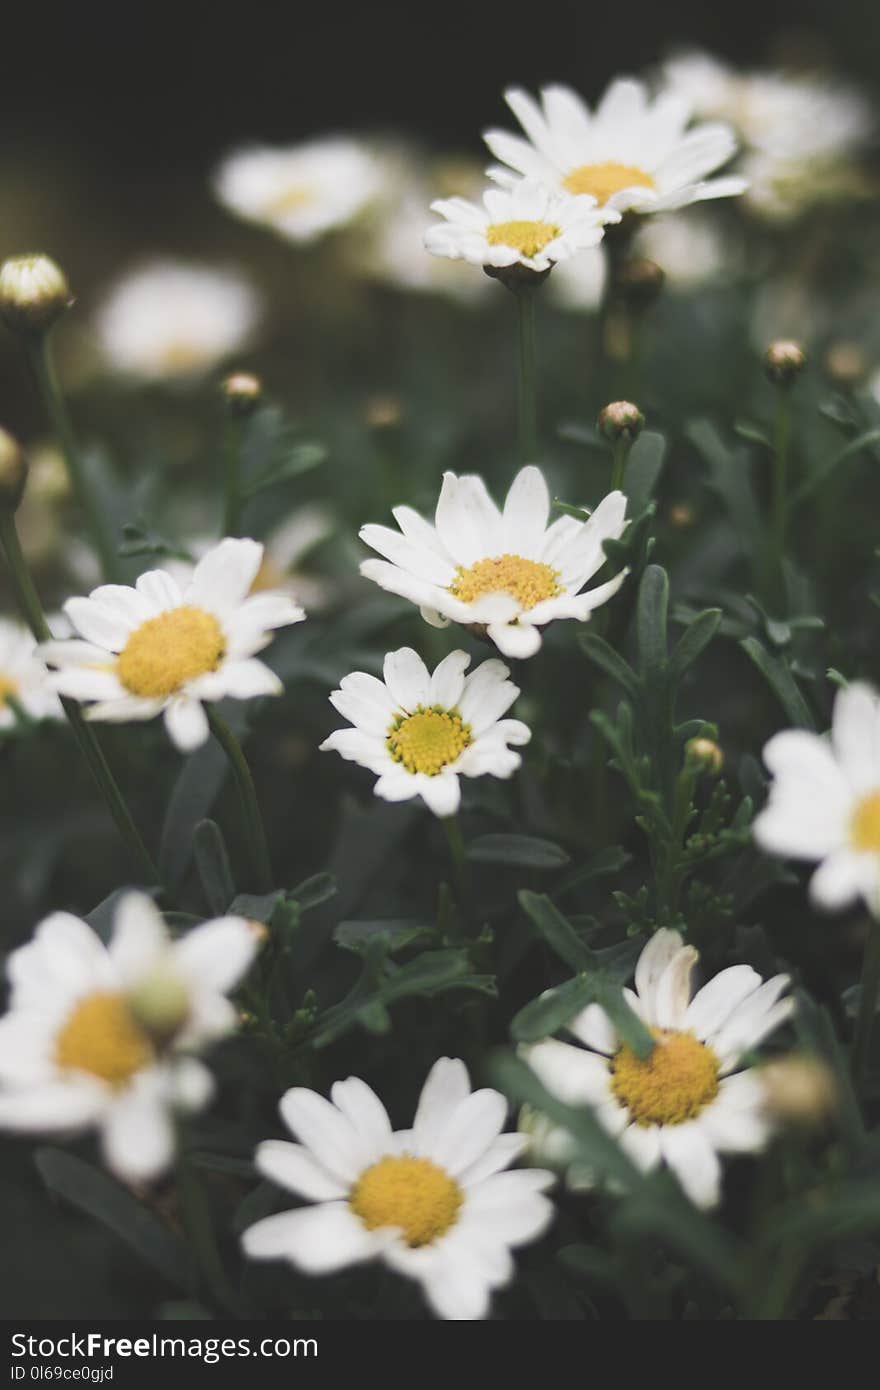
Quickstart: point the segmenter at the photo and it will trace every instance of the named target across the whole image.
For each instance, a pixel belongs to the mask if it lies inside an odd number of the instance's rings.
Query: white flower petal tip
[[[313,1204],[263,1219],[242,1234],[243,1250],[252,1259],[284,1259],[307,1274],[323,1274],[376,1258],[420,1284],[430,1309],[441,1319],[473,1319],[487,1316],[493,1291],[509,1282],[513,1274],[512,1250],[540,1237],[553,1219],[553,1206],[544,1191],[555,1181],[550,1171],[524,1168],[506,1172],[525,1147],[524,1135],[502,1133],[508,1107],[502,1095],[492,1090],[472,1091],[466,1067],[460,1060],[444,1057],[435,1062],[422,1088],[412,1128],[393,1132],[384,1106],[368,1085],[354,1076],[333,1085],[330,1100],[304,1088],[294,1088],[282,1098],[282,1117],[299,1142],[269,1140],[259,1146],[255,1163],[268,1178]]]
[[[389,801],[404,801],[418,796],[440,819],[454,815],[460,803],[460,777],[493,776],[506,779],[520,766],[521,758],[511,747],[526,745],[532,734],[521,721],[503,718],[519,693],[503,663],[492,658],[469,672],[470,657],[463,651],[452,652],[431,674],[413,649],[404,648],[386,655],[383,681],[360,671],[349,674],[330,698],[333,705],[353,726],[332,732],[320,745],[322,751],[329,750],[370,770],[376,777],[375,794]]]
[[[174,1113],[203,1109],[214,1091],[211,1075],[192,1054],[235,1027],[236,1012],[226,996],[248,969],[258,944],[251,924],[234,916],[206,922],[172,942],[159,909],[147,895],[129,891],[117,903],[111,939],[106,947],[90,926],[67,913],[55,913],[39,925],[32,941],[9,956],[10,1004],[0,1023],[0,1128],[32,1133],[75,1133],[92,1127],[98,1131],[107,1165],[126,1182],[148,1182],[166,1170],[173,1157]]]
[[[64,717],[54,680],[46,668],[46,644],[38,645],[28,630],[18,623],[0,618],[0,732],[15,728],[23,714],[22,731],[26,730],[28,719],[37,722],[47,719],[58,719]]]
[[[515,477],[502,510],[494,503],[480,477],[445,473],[433,525],[408,508],[394,509],[400,530],[370,524],[362,529],[360,538],[384,558],[364,560],[360,573],[385,590],[415,602],[426,621],[441,627],[451,622],[480,627],[506,657],[525,660],[541,649],[541,628],[557,619],[587,620],[591,612],[614,596],[626,572],[591,590],[584,587],[605,563],[604,541],[620,538],[626,526],[626,497],[619,491],[609,494],[583,523],[566,515],[549,524],[550,493],[541,470],[530,464]]]
[[[87,703],[86,717],[93,720],[123,722],[151,719],[162,713],[170,739],[181,752],[189,753],[208,740],[209,726],[203,704],[226,698],[247,699],[283,693],[280,679],[257,656],[278,628],[302,621],[304,612],[287,594],[252,590],[263,562],[263,545],[248,538],[227,538],[206,551],[195,567],[151,571],[141,576],[134,587],[102,585],[87,598],[71,598],[64,608],[80,638],[44,643],[43,656],[54,669],[47,679],[51,691]]]
[[[664,1164],[673,1170],[686,1196],[699,1207],[715,1206],[721,1197],[721,1153],[755,1153],[767,1144],[772,1132],[763,1087],[757,1069],[734,1072],[741,1059],[792,1016],[794,1000],[780,997],[790,982],[784,974],[764,982],[753,968],[740,964],[720,972],[691,998],[690,978],[698,956],[677,931],[662,929],[644,947],[635,968],[635,990],[623,990],[626,1002],[656,1038],[653,1052],[644,1061],[620,1039],[607,1012],[593,1003],[567,1024],[578,1045],[550,1039],[520,1051],[545,1087],[568,1106],[588,1105],[642,1173]],[[570,1187],[595,1186],[596,1174],[585,1174],[574,1159],[571,1137],[543,1116],[527,1113],[523,1120],[532,1156],[566,1170]]]

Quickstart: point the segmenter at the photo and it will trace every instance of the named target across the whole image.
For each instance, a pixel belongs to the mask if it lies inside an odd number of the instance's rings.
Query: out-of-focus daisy
[[[624,991],[628,1003],[656,1037],[654,1049],[644,1061],[619,1037],[603,1008],[592,1003],[566,1026],[583,1047],[551,1039],[524,1049],[525,1056],[547,1089],[569,1105],[589,1105],[637,1166],[647,1172],[663,1164],[672,1169],[688,1197],[701,1208],[716,1205],[720,1195],[721,1167],[717,1154],[756,1152],[765,1146],[771,1132],[764,1087],[756,1070],[735,1071],[741,1060],[792,1014],[793,1001],[779,998],[790,980],[783,974],[764,982],[749,965],[737,965],[721,971],[691,998],[690,976],[699,954],[674,931],[661,928],[644,948],[635,969],[635,991]],[[572,1157],[569,1136],[539,1116],[529,1122],[534,1150],[549,1160],[566,1165]],[[589,1185],[591,1177],[574,1163],[568,1171],[572,1185]]]
[[[94,320],[101,355],[113,370],[150,380],[192,376],[204,373],[244,346],[251,337],[260,315],[261,299],[252,285],[234,269],[217,269],[170,260],[157,260],[130,271],[109,293]]]
[[[332,533],[333,519],[329,512],[318,504],[301,507],[270,533],[263,542],[263,558],[250,589],[251,594],[271,591],[293,596],[312,614],[328,602],[329,582],[300,570],[299,565],[310,552]],[[204,557],[216,544],[215,538],[196,536],[183,542],[182,550],[192,556],[194,563],[171,560],[164,566],[182,588],[190,581],[197,561]]]
[[[564,515],[548,526],[551,499],[541,470],[531,465],[520,470],[509,491],[502,511],[496,506],[479,476],[445,473],[433,525],[405,505],[392,511],[401,531],[370,523],[361,529],[361,539],[386,559],[363,561],[360,572],[383,588],[419,604],[423,618],[436,627],[453,622],[480,627],[506,656],[523,658],[533,655],[541,646],[540,628],[555,619],[587,620],[592,611],[614,595],[625,577],[625,571],[591,591],[579,592],[604,563],[603,541],[620,538],[625,526],[626,499],[620,491],[608,494],[585,523]]]
[[[419,795],[438,817],[454,816],[460,804],[459,776],[476,777],[486,774],[507,779],[519,768],[522,759],[509,745],[522,746],[530,741],[530,729],[519,720],[502,718],[520,693],[518,687],[508,680],[509,668],[492,658],[465,675],[471,659],[463,650],[450,653],[431,674],[419,656],[409,647],[385,655],[383,681],[361,671],[345,676],[330,698],[335,708],[355,726],[333,732],[321,746],[369,769],[378,777],[374,793],[390,801],[403,801]]]
[[[191,1053],[234,1029],[237,1013],[226,996],[247,971],[260,940],[252,924],[234,916],[204,923],[172,943],[158,909],[146,896],[132,892],[119,900],[110,946],[105,946],[90,925],[65,912],[54,913],[40,924],[31,943],[13,952],[6,963],[11,990],[8,1012],[0,1020],[0,1128],[27,1133],[75,1132],[92,1127],[99,1129],[108,1166],[127,1181],[141,1181],[154,1177],[170,1164],[174,1151],[173,1113],[201,1109],[213,1092],[210,1073]]]
[[[492,269],[502,269],[516,265],[541,273],[589,248],[599,245],[606,222],[621,220],[613,210],[600,208],[595,198],[551,191],[544,185],[522,180],[509,190],[496,189],[485,192],[482,206],[460,197],[433,201],[430,208],[445,220],[428,228],[423,242],[430,253]]]
[[[498,130],[486,131],[484,138],[492,154],[507,168],[490,168],[490,177],[510,188],[521,175],[568,194],[593,196],[604,209],[648,213],[674,210],[699,201],[741,193],[746,185],[738,176],[706,180],[736,152],[736,139],[729,126],[717,122],[687,129],[691,108],[673,93],[664,93],[651,100],[643,83],[627,78],[613,81],[593,115],[573,90],[559,85],[543,88],[540,105],[521,89],[510,89],[504,96],[526,133],[527,139]]]
[[[472,1092],[464,1062],[443,1057],[433,1065],[421,1093],[412,1128],[393,1132],[386,1110],[371,1088],[356,1076],[332,1085],[330,1102],[307,1088],[289,1089],[280,1102],[281,1117],[300,1143],[269,1139],[257,1148],[256,1165],[265,1176],[312,1204],[262,1219],[243,1233],[244,1252],[256,1259],[285,1259],[307,1274],[323,1274],[376,1258],[419,1283],[432,1310],[443,1319],[470,1320],[487,1316],[492,1291],[508,1283],[514,1274],[510,1250],[540,1236],[553,1218],[553,1206],[543,1191],[554,1181],[552,1173],[534,1168],[505,1172],[524,1147],[524,1135],[502,1133],[508,1105],[498,1092],[486,1088]]]
[[[836,694],[830,739],[802,730],[788,730],[775,735],[764,748],[764,762],[773,776],[768,802],[754,822],[754,834],[759,845],[768,852],[820,863],[810,882],[810,894],[817,904],[830,910],[845,907],[861,895],[874,915],[880,913],[880,696],[867,684],[855,683]]]
[[[0,732],[14,727],[18,719],[17,707],[25,716],[35,720],[62,717],[62,711],[57,694],[50,688],[48,673],[31,632],[20,624],[0,617]]]
[[[383,186],[382,160],[366,144],[346,138],[322,138],[285,148],[254,147],[234,152],[223,161],[213,178],[216,197],[232,212],[243,219],[266,226],[292,241],[306,243],[351,222],[378,196]]]
[[[89,703],[87,718],[120,722],[151,719],[162,712],[170,738],[184,752],[206,741],[210,728],[201,702],[231,697],[244,699],[283,692],[279,678],[254,655],[270,643],[273,629],[301,621],[306,615],[289,595],[271,591],[250,593],[263,560],[263,546],[253,540],[226,538],[201,559],[183,588],[167,570],[152,570],[140,576],[135,586],[101,585],[89,597],[69,599],[63,609],[82,640],[59,641],[43,644],[42,655],[56,669],[49,682],[58,693]]]

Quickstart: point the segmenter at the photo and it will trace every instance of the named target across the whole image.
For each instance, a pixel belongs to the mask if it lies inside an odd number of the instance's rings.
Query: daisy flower
[[[540,104],[520,89],[510,89],[504,97],[526,133],[527,139],[496,129],[483,136],[491,152],[506,168],[490,167],[488,175],[504,186],[513,187],[521,175],[571,195],[591,195],[605,211],[648,213],[674,210],[699,201],[742,193],[746,183],[736,176],[706,181],[706,177],[728,161],[736,150],[736,138],[727,124],[705,124],[689,130],[690,106],[674,93],[664,93],[651,100],[643,83],[627,78],[613,81],[593,114],[571,88],[553,85],[542,90]]]
[[[236,1011],[226,996],[247,971],[260,939],[252,924],[233,916],[206,922],[172,943],[159,910],[147,896],[131,892],[119,900],[110,944],[105,946],[90,925],[66,912],[53,913],[39,925],[31,942],[9,955],[10,1008],[0,1020],[0,1128],[25,1133],[99,1131],[108,1166],[123,1179],[134,1182],[150,1179],[169,1166],[174,1153],[174,1112],[202,1109],[213,1091],[210,1072],[190,1053],[235,1029]]]
[[[271,630],[301,621],[306,615],[290,596],[277,592],[249,593],[263,561],[263,546],[253,540],[227,538],[202,557],[183,587],[166,569],[143,573],[133,587],[103,584],[86,597],[69,599],[63,609],[81,639],[47,642],[40,648],[47,663],[56,669],[49,683],[59,694],[90,703],[87,718],[120,722],[151,719],[162,712],[170,738],[181,751],[190,751],[208,739],[209,725],[201,703],[229,697],[244,699],[283,692],[279,678],[254,655],[271,642]]]
[[[331,703],[354,727],[335,731],[320,746],[371,770],[378,778],[374,794],[391,801],[403,801],[419,795],[434,814],[444,818],[456,814],[460,803],[460,776],[475,777],[487,774],[507,779],[521,766],[521,757],[508,745],[523,746],[531,739],[530,729],[519,720],[501,718],[521,692],[508,678],[510,670],[497,659],[487,660],[466,676],[470,658],[464,651],[452,651],[431,674],[415,650],[402,648],[385,656],[383,681],[363,672],[350,673],[330,696]]]
[[[361,539],[385,559],[363,561],[360,573],[384,589],[417,603],[425,620],[439,628],[453,621],[482,629],[506,657],[531,657],[541,646],[540,628],[555,619],[572,618],[583,622],[620,587],[626,572],[584,594],[582,588],[605,562],[603,541],[620,538],[625,526],[626,497],[619,491],[608,494],[585,523],[564,514],[549,526],[550,496],[541,470],[530,465],[520,470],[509,491],[502,511],[494,504],[481,478],[445,473],[433,525],[406,505],[392,511],[401,531],[368,523],[360,532]]]
[[[29,630],[19,623],[0,618],[0,732],[15,727],[17,720],[16,705],[31,719],[61,718],[62,710],[57,695],[49,686],[49,679],[45,664],[39,655],[37,645]]]
[[[553,1218],[552,1202],[542,1193],[554,1181],[551,1172],[531,1169],[505,1172],[527,1142],[521,1134],[502,1134],[508,1105],[498,1092],[486,1088],[472,1092],[464,1062],[443,1057],[434,1064],[423,1087],[411,1130],[393,1131],[386,1110],[371,1088],[356,1076],[332,1085],[330,1102],[311,1090],[294,1087],[283,1096],[279,1107],[284,1122],[301,1143],[268,1140],[256,1149],[256,1166],[267,1177],[313,1204],[266,1218],[243,1232],[244,1252],[256,1259],[284,1259],[308,1274],[324,1274],[374,1258],[420,1283],[430,1306],[440,1318],[468,1320],[486,1317],[492,1291],[508,1283],[514,1271],[509,1250],[539,1237]]]
[[[589,1105],[636,1165],[644,1171],[668,1165],[691,1201],[704,1209],[715,1205],[720,1197],[721,1168],[718,1153],[752,1153],[764,1147],[771,1133],[764,1087],[754,1070],[735,1071],[741,1059],[792,1014],[793,1000],[779,998],[790,979],[782,974],[764,982],[749,965],[740,964],[721,971],[691,999],[690,976],[699,954],[673,930],[660,929],[644,948],[635,969],[635,991],[624,990],[627,1001],[657,1039],[652,1053],[643,1061],[620,1039],[602,1006],[590,1004],[566,1026],[583,1047],[551,1039],[522,1050],[545,1087],[568,1105]],[[567,1134],[537,1117],[532,1146],[546,1157],[565,1164],[571,1157]],[[569,1169],[569,1182],[575,1186],[589,1185],[589,1176],[576,1166]]]
[[[223,161],[214,177],[214,190],[220,202],[236,216],[266,226],[294,242],[307,243],[354,220],[381,192],[384,179],[382,161],[365,144],[346,138],[322,138],[285,148],[254,147],[234,152]]]
[[[764,746],[763,759],[773,777],[767,804],[754,821],[754,836],[766,852],[819,863],[810,883],[810,895],[816,904],[830,910],[846,907],[861,896],[875,915],[880,911],[880,697],[868,684],[854,683],[836,694],[829,739],[803,730],[787,730],[776,735]]]
[[[252,285],[233,269],[215,269],[172,260],[156,260],[131,271],[112,288],[96,315],[95,328],[101,353],[112,369],[151,381],[203,374],[240,349],[251,339],[261,311],[261,300]]]
[[[521,180],[512,188],[485,191],[482,206],[460,197],[433,201],[431,209],[446,220],[429,228],[424,237],[425,248],[434,255],[463,260],[491,271],[517,265],[537,273],[549,271],[557,262],[568,260],[583,250],[597,246],[602,239],[605,222],[621,220],[619,213],[599,207],[595,198],[553,191],[542,184]]]

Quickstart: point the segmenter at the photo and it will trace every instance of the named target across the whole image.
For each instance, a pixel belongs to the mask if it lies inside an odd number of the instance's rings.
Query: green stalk
[[[160,884],[159,873],[145,845],[100,747],[94,729],[87,723],[77,702],[63,697],[61,702],[77,743],[104,798],[114,821],[144,885]],[[53,639],[22,551],[13,513],[0,509],[0,542],[6,557],[12,585],[20,611],[37,642],[41,643]]]
[[[106,580],[115,582],[119,576],[119,562],[112,530],[79,452],[69,415],[58,381],[48,331],[36,331],[22,335],[30,368],[61,451],[72,486],[85,518],[87,528]]]
[[[210,1209],[204,1188],[183,1146],[182,1138],[179,1134],[176,1173],[183,1220],[198,1262],[198,1266],[213,1297],[225,1311],[237,1316],[241,1310],[239,1301],[226,1273],[214,1233]]]
[[[470,869],[466,855],[465,845],[458,815],[441,818],[449,847],[453,878],[459,902],[459,907],[464,911],[470,900],[471,892],[471,884]]]
[[[610,490],[623,490],[627,463],[633,440],[629,438],[621,438],[613,444],[612,455],[613,459]]]
[[[535,350],[534,290],[530,287],[520,285],[515,292],[518,313],[519,347],[518,412],[520,460],[523,465],[535,462],[537,457],[537,404]]]
[[[248,844],[257,891],[270,892],[272,887],[272,870],[264,826],[252,775],[239,741],[227,723],[212,707],[208,706],[207,711],[211,730],[227,757],[235,779],[241,804],[245,833]]]
[[[868,937],[865,946],[860,984],[859,1004],[853,1040],[852,1066],[855,1083],[858,1087],[864,1079],[867,1068],[874,1022],[880,990],[880,921],[872,914]]]
[[[784,559],[788,502],[788,463],[792,420],[791,393],[786,387],[779,387],[778,392],[775,443],[772,478],[771,506],[770,546],[768,569],[768,589],[771,593],[775,590],[781,606],[784,599]]]
[[[223,537],[233,537],[239,535],[240,519],[243,502],[241,491],[241,457],[245,431],[244,420],[230,411],[227,414],[224,443],[224,508]]]

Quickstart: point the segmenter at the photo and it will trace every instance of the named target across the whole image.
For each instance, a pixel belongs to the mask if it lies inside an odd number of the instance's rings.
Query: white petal
[[[679,932],[663,927],[653,935],[643,949],[635,968],[634,983],[636,992],[647,1008],[649,1015],[653,1016],[655,1001],[654,996],[657,984],[667,967],[684,945]]]
[[[682,1027],[690,999],[691,989],[690,981],[693,968],[698,958],[698,952],[692,947],[683,947],[668,964],[657,982],[654,998],[654,1023],[661,1028],[677,1029]]]
[[[27,1133],[74,1131],[94,1123],[101,1115],[107,1104],[106,1088],[79,1077],[71,1081],[61,1081],[0,1091],[0,1128]]]
[[[162,916],[152,899],[143,894],[133,892],[123,895],[116,908],[113,934],[109,953],[122,981],[130,986],[159,963],[169,945],[169,938]]]
[[[851,785],[861,791],[880,786],[880,700],[875,689],[862,682],[854,682],[846,688],[839,690],[835,698],[833,715],[832,740],[834,751]]]
[[[629,1157],[642,1172],[649,1172],[660,1163],[661,1152],[660,1127],[655,1125],[642,1125],[634,1123],[627,1127],[619,1137],[619,1143]]]
[[[247,597],[261,565],[263,556],[263,546],[252,539],[226,538],[204,556],[197,564],[183,600],[204,608],[208,611],[223,616]]]
[[[581,1106],[589,1104],[595,1105],[607,1099],[609,1091],[609,1069],[605,1058],[553,1038],[523,1049],[524,1056],[545,1087],[560,1100],[570,1105]]]
[[[172,741],[181,752],[188,753],[200,746],[208,739],[210,731],[207,717],[200,702],[185,695],[181,695],[172,699],[165,708],[164,719],[167,731]]]
[[[260,936],[254,926],[241,917],[230,916],[206,922],[190,930],[174,944],[173,953],[176,964],[189,980],[194,988],[227,993],[234,988],[248,971],[260,944]]]
[[[453,1176],[457,1176],[480,1158],[499,1135],[505,1123],[507,1112],[507,1101],[498,1092],[486,1088],[474,1092],[453,1111],[442,1134],[433,1140],[427,1156],[446,1169]]]
[[[505,503],[503,515],[503,528],[505,551],[531,559],[537,559],[540,553],[550,510],[550,497],[546,481],[540,469],[533,466],[527,466],[520,471],[510,488]]]
[[[455,815],[459,808],[461,795],[458,777],[453,773],[447,770],[433,776],[418,776],[418,792],[429,809],[438,817],[442,819]]]
[[[619,1041],[616,1031],[608,1016],[600,1005],[592,1003],[568,1022],[567,1029],[588,1047],[602,1054],[611,1055],[616,1051]]]
[[[761,985],[761,977],[752,967],[742,964],[723,970],[698,991],[687,1009],[682,1026],[702,1040],[710,1039],[726,1021],[734,1009]]]
[[[245,1253],[253,1259],[286,1259],[308,1274],[326,1274],[370,1258],[379,1253],[390,1237],[388,1232],[369,1232],[353,1213],[346,1202],[333,1201],[265,1218],[243,1232],[242,1243]]]
[[[525,659],[533,655],[540,649],[542,642],[541,634],[536,627],[522,621],[517,623],[490,623],[486,633],[504,655],[517,659]]]
[[[319,1163],[347,1186],[351,1186],[373,1157],[368,1146],[346,1116],[327,1100],[313,1091],[296,1086],[285,1093],[279,1107],[282,1117],[289,1128],[314,1154]]]
[[[689,1122],[684,1124],[663,1126],[660,1135],[661,1149],[666,1162],[675,1173],[686,1194],[695,1205],[702,1209],[708,1209],[716,1205],[720,1198],[721,1167],[717,1156],[698,1122]]]
[[[115,1173],[128,1181],[144,1181],[153,1178],[170,1165],[174,1151],[174,1133],[168,1110],[152,1083],[153,1078],[138,1079],[109,1109],[102,1127],[103,1147],[108,1164]]]
[[[465,651],[455,650],[439,663],[431,676],[429,698],[430,704],[437,704],[446,709],[452,709],[458,707],[465,685],[465,672],[470,663],[470,656]]]
[[[348,1119],[360,1136],[368,1151],[377,1159],[388,1153],[392,1145],[392,1131],[387,1111],[372,1089],[360,1078],[352,1076],[343,1081],[336,1082],[331,1088],[331,1101]]]
[[[413,649],[405,647],[386,655],[383,670],[384,681],[394,703],[405,711],[412,711],[419,705],[428,705],[430,698],[430,677],[423,661]]]
[[[501,533],[501,518],[497,507],[490,497],[482,479],[473,475],[458,477],[451,473],[445,473],[435,516],[437,530],[443,545],[458,564],[469,566],[479,559],[497,554]]]
[[[422,1088],[413,1125],[413,1132],[422,1153],[429,1153],[446,1129],[454,1113],[471,1093],[468,1073],[464,1063],[458,1059],[441,1057],[432,1067]]]
[[[484,1154],[459,1175],[458,1180],[463,1187],[468,1187],[476,1184],[510,1166],[525,1150],[528,1145],[528,1136],[523,1133],[503,1133],[488,1147]]]
[[[346,1186],[325,1170],[305,1147],[285,1141],[269,1140],[259,1144],[255,1154],[255,1163],[260,1173],[285,1188],[310,1201],[325,1201],[343,1198],[346,1194]]]

